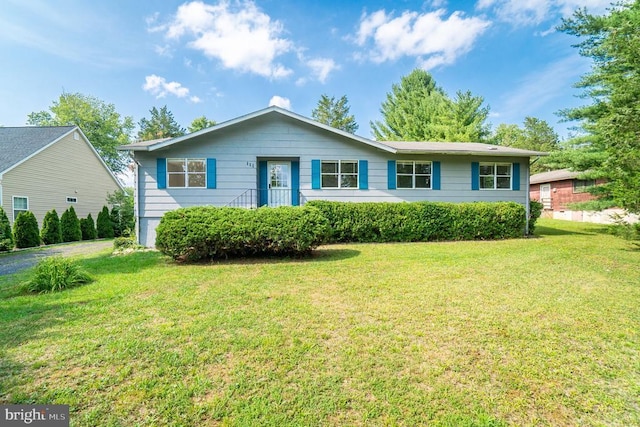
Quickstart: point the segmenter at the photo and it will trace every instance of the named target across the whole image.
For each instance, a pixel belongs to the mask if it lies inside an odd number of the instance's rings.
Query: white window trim
[[[320,179],[321,189],[339,189],[350,190],[359,189],[360,184],[359,179],[359,161],[357,160],[341,159],[343,160],[330,159],[325,160],[321,160],[320,171]],[[322,185],[324,175],[337,175],[338,181],[338,187],[326,187]],[[356,183],[355,186],[349,187],[342,187],[341,175],[355,175],[356,179]],[[338,164],[338,168],[337,173],[322,173],[322,166],[324,162],[328,163],[330,162]],[[355,174],[351,173],[342,173],[341,166],[343,162],[348,163],[352,163],[356,165],[356,170]]]
[[[502,162],[479,162],[479,173],[478,180],[479,190],[492,191],[496,190],[501,191],[508,191],[512,189],[513,183],[513,167],[512,163]],[[509,184],[508,188],[497,188],[497,176],[506,177],[506,175],[497,175],[497,166],[509,166]],[[493,188],[482,188],[482,177],[487,177],[492,176],[493,178]],[[492,164],[493,168],[493,175],[483,175],[480,173],[482,166],[487,166]]]
[[[15,203],[15,199],[17,198],[26,199],[27,203],[26,211],[21,209],[20,212],[29,211],[29,200],[28,196],[12,196],[12,209],[13,221],[15,222],[16,219],[18,215],[16,215]]]
[[[409,160],[396,160],[396,189],[407,190],[431,190],[433,187],[433,161]],[[402,174],[398,173],[398,163],[413,163],[413,170],[412,174]],[[427,174],[416,174],[415,169],[416,163],[426,163],[430,164],[431,173]],[[415,187],[416,176],[430,176],[430,187]],[[412,187],[400,187],[398,183],[398,176],[412,176]]]
[[[166,178],[167,188],[176,189],[188,188],[207,189],[207,162],[206,158],[166,158]],[[188,178],[189,174],[188,169],[188,161],[203,161],[204,169],[202,173],[204,176],[204,186],[189,186],[189,182]],[[183,161],[185,164],[185,172],[181,173],[175,172],[170,172],[168,165],[170,161]],[[185,186],[170,186],[170,175],[178,175],[183,174],[185,178]],[[197,172],[191,172],[194,174]],[[201,174],[198,171],[197,174]]]

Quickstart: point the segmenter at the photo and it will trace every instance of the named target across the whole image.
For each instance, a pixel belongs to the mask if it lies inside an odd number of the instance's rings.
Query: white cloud
[[[477,39],[490,25],[489,21],[476,17],[465,17],[463,13],[458,11],[452,13],[449,17],[445,17],[445,10],[441,9],[432,12],[420,14],[416,12],[405,11],[400,16],[395,17],[384,10],[377,11],[369,15],[365,13],[361,18],[358,32],[355,38],[357,44],[364,47],[371,40],[374,44],[366,56],[372,61],[378,63],[389,61],[393,61],[405,56],[416,57],[421,66],[428,69],[441,65],[452,64],[457,58],[470,50]]]
[[[172,58],[172,51],[170,46],[165,44],[164,46],[156,45],[154,47],[154,51],[160,56],[169,57],[167,58]]]
[[[271,98],[269,102],[269,106],[276,106],[284,109],[291,110],[291,101],[287,98],[281,97],[276,95]]]
[[[150,93],[158,98],[163,98],[170,94],[180,98],[184,98],[189,96],[189,89],[176,82],[167,82],[165,78],[154,74],[145,77],[145,82],[143,86],[143,90]],[[196,96],[192,96],[188,99],[192,102],[197,103],[202,101]]]
[[[311,68],[313,76],[321,83],[325,83],[330,73],[333,71],[340,69],[340,67],[333,59],[325,58],[317,58],[306,61],[306,65]]]
[[[578,7],[586,7],[590,13],[599,14],[605,12],[607,7],[611,5],[611,0],[504,0],[479,0],[476,4],[476,8],[480,10],[491,9],[496,15],[499,20],[511,23],[514,25],[537,25],[550,19],[554,21],[559,17],[569,17]]]
[[[276,58],[293,50],[293,42],[279,36],[284,31],[280,21],[272,21],[268,15],[260,11],[251,0],[242,0],[233,3],[223,0],[213,5],[206,4],[201,1],[194,1],[180,5],[172,22],[162,28],[167,38],[175,40],[185,37],[192,38],[186,45],[201,52],[206,56],[220,61],[225,68],[248,72],[271,78],[281,78],[291,74],[292,70],[276,62]]]

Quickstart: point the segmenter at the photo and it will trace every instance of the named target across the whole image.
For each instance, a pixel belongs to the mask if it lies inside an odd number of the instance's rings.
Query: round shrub
[[[14,241],[10,223],[6,214],[2,207],[0,207],[0,252],[13,250],[14,246]]]
[[[93,280],[90,276],[71,261],[59,256],[55,256],[41,260],[36,267],[32,278],[24,285],[24,289],[28,292],[37,293],[43,293],[59,291],[82,284],[91,282]]]
[[[41,233],[41,238],[44,244],[48,245],[52,244],[56,244],[62,242],[62,236],[61,229],[60,220],[57,213],[55,209],[47,212],[44,218]]]
[[[96,229],[95,224],[91,215],[92,214],[88,214],[87,218],[80,219],[80,226],[81,230],[82,240],[92,240],[96,239]]]
[[[239,208],[193,207],[180,209],[166,213],[157,228],[156,248],[179,261],[195,261],[207,259],[272,255],[285,256],[306,254],[324,242],[328,234],[328,223],[318,209],[309,206],[299,207],[284,206],[275,208],[264,207],[253,210]]]
[[[61,221],[62,241],[67,242],[80,241],[82,238],[82,233],[79,220],[72,205],[62,214]]]
[[[18,248],[23,248],[36,247],[40,245],[40,237],[37,220],[32,212],[28,211],[24,211],[19,214],[14,223],[14,228],[13,232],[15,241],[15,246]]]
[[[112,220],[111,220],[109,211],[107,207],[103,206],[102,210],[98,215],[96,224],[97,228],[97,238],[114,238],[114,226]]]

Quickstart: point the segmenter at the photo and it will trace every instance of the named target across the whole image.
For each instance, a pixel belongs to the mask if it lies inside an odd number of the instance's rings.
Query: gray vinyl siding
[[[34,214],[41,228],[46,212],[55,208],[59,216],[71,205],[80,219],[91,213],[95,222],[99,212],[106,203],[107,194],[112,193],[120,188],[118,184],[82,137],[75,141],[73,132],[62,139],[6,173],[2,177],[2,206],[13,224],[13,196],[28,197],[29,209]],[[77,197],[77,203],[66,203],[66,197]]]
[[[207,134],[152,152],[135,152],[139,165],[138,180],[140,227],[140,242],[148,247],[155,244],[155,227],[164,213],[178,208],[199,205],[225,206],[247,190],[257,188],[259,160],[300,160],[300,191],[306,201],[318,199],[327,200],[359,202],[372,201],[387,201],[392,202],[425,200],[454,202],[489,201],[515,201],[526,205],[526,180],[528,176],[528,158],[456,156],[395,155],[336,134],[306,125],[285,117],[267,120],[261,117],[211,134]],[[216,158],[217,189],[157,188],[156,158]],[[312,159],[329,160],[368,160],[368,190],[346,189],[311,190],[311,163]],[[400,189],[396,190],[387,190],[387,160],[428,160],[441,162],[441,190]],[[520,191],[504,190],[471,190],[471,162],[520,162]]]

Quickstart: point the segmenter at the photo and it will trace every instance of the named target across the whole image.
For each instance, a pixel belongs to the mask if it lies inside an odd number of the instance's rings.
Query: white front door
[[[291,162],[281,161],[268,161],[268,168],[269,177],[268,188],[268,206],[274,207],[281,206],[290,206],[292,202],[291,193]]]
[[[540,201],[543,205],[544,209],[550,209],[552,208],[551,197],[551,188],[550,184],[544,184],[540,185]]]

